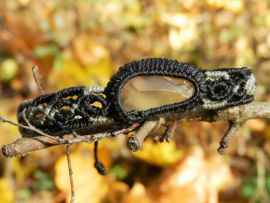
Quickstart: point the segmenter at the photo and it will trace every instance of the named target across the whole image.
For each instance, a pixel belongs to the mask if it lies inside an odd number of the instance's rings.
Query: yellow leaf
[[[132,154],[137,157],[151,164],[157,165],[160,166],[166,166],[175,164],[182,156],[182,152],[181,151],[176,149],[176,146],[174,142],[168,143],[154,143],[151,141],[145,141],[143,144],[142,149]]]
[[[181,198],[181,202],[190,203],[203,203],[207,202],[216,203],[218,202],[218,192],[227,184],[231,183],[233,179],[230,167],[227,161],[218,154],[216,152],[208,157],[206,157],[201,147],[196,147],[189,153],[186,156],[178,165],[174,170],[169,173],[167,172],[164,176],[164,180],[160,185],[158,190],[156,190],[157,195],[161,203],[170,202],[178,202],[180,196]]]
[[[225,3],[226,0],[206,0],[207,4],[214,7],[219,8],[223,7]]]
[[[14,201],[14,192],[8,181],[5,177],[2,177],[0,180],[0,189],[1,203],[13,203]]]
[[[99,63],[91,65],[89,65],[86,67],[82,67],[78,62],[71,58],[63,58],[62,65],[60,69],[55,69],[51,72],[49,77],[49,81],[52,85],[57,86],[57,89],[60,89],[68,87],[76,86],[80,85],[88,87],[93,85],[100,86],[100,85],[105,86],[109,80],[112,74],[112,68],[111,64],[109,60],[103,60],[99,61]]]
[[[270,126],[268,126],[264,131],[264,135],[265,139],[270,140]]]
[[[245,5],[243,0],[231,0],[229,1],[225,1],[225,8],[235,13],[239,13],[243,11],[245,9]]]
[[[195,26],[190,25],[186,27],[184,28],[186,29],[181,29],[171,28],[169,32],[169,41],[171,48],[177,50],[182,48],[185,46],[192,46],[190,45],[198,36],[198,32]]]
[[[71,153],[71,162],[72,166],[73,174],[74,187],[76,192],[76,202],[80,202],[97,203],[101,201],[106,195],[108,191],[108,184],[107,177],[99,175],[97,172],[93,165],[94,165],[94,161],[93,157],[88,154],[78,153]],[[67,156],[63,156],[55,163],[55,183],[58,189],[64,192],[68,193],[68,198],[67,196],[66,202],[70,202],[70,186],[68,169],[67,162]]]
[[[261,119],[251,119],[253,120],[248,120],[245,124],[246,126],[250,128],[250,130],[256,132],[260,132],[265,130],[267,126],[266,121]]]
[[[73,50],[75,58],[84,66],[88,66],[90,65],[100,63],[98,62],[105,59],[108,60],[109,58],[110,53],[108,49],[101,44],[96,42],[94,39],[92,39],[90,35],[83,33],[80,34],[80,35],[75,38],[72,45],[73,45]]]

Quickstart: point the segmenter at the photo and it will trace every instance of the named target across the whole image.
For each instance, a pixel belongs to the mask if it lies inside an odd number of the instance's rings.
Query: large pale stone
[[[146,110],[176,103],[182,102],[188,99],[194,95],[195,91],[193,84],[188,81],[184,79],[165,76],[138,76],[127,81],[124,85],[121,91],[121,96],[120,100],[123,107],[126,111],[137,110],[137,111]]]

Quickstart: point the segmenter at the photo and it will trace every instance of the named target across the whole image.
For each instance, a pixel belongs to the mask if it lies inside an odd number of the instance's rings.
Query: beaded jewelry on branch
[[[163,113],[179,112],[193,109],[194,107],[199,106],[205,109],[218,109],[230,107],[248,103],[253,101],[256,88],[256,83],[255,78],[250,68],[245,67],[241,68],[227,68],[211,71],[203,71],[190,64],[164,59],[158,59],[152,58],[126,64],[118,70],[120,71],[112,77],[105,90],[106,99],[111,103],[108,109],[108,116],[120,123],[128,124],[135,123],[139,123],[148,118],[157,116]]]
[[[211,71],[199,69],[192,65],[173,60],[150,58],[125,64],[109,81],[106,88],[93,86],[87,88],[83,86],[66,88],[56,93],[46,94],[42,93],[42,95],[33,100],[27,100],[22,102],[18,107],[18,111],[17,116],[20,126],[29,126],[30,128],[19,127],[22,137],[35,137],[38,133],[46,135],[51,138],[54,136],[61,136],[72,133],[76,139],[78,136],[74,130],[79,129],[83,129],[95,123],[99,124],[108,122],[113,120],[124,128],[136,124],[140,125],[149,118],[158,116],[165,113],[182,112],[193,109],[199,106],[205,109],[220,109],[248,103],[253,101],[256,88],[256,83],[255,78],[250,68],[245,67],[241,68],[225,68]],[[95,166],[100,174],[105,175],[106,173],[104,165],[98,160],[97,151],[98,144],[96,140],[94,153],[95,159]],[[164,139],[170,140],[175,128],[169,126],[168,131],[168,136],[163,136]]]
[[[211,71],[198,69],[193,65],[172,60],[156,58],[150,58],[125,64],[109,81],[106,88],[92,86],[88,88],[81,86],[64,89],[56,93],[42,95],[33,100],[23,101],[18,108],[18,123],[25,124],[22,113],[27,108],[26,115],[27,120],[34,126],[45,133],[53,135],[62,132],[86,127],[94,123],[103,123],[112,120],[120,124],[125,126],[137,123],[141,123],[148,118],[157,116],[164,113],[181,112],[200,106],[205,109],[221,109],[243,104],[253,101],[256,88],[256,83],[255,78],[250,68],[245,67],[241,68],[225,68]],[[33,132],[26,129],[20,129],[21,133],[23,137],[30,137],[34,136]],[[99,103],[99,107],[94,105],[95,101]]]

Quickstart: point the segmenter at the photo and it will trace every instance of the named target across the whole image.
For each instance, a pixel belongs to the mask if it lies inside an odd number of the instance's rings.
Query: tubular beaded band
[[[146,119],[157,116],[163,113],[179,112],[192,109],[198,106],[207,109],[221,109],[247,103],[253,101],[256,88],[256,83],[255,78],[250,68],[245,67],[241,68],[225,68],[212,71],[205,70],[203,71],[190,64],[180,62],[173,60],[150,58],[125,64],[110,80],[106,88],[93,86],[88,89],[82,86],[64,89],[56,93],[42,95],[33,100],[24,101],[18,106],[18,123],[25,124],[22,111],[27,108],[26,117],[29,122],[37,128],[44,132],[52,135],[61,131],[77,129],[86,127],[94,123],[101,123],[106,122],[112,119],[122,125],[130,125],[134,123],[140,123]],[[145,110],[125,110],[121,102],[121,93],[123,86],[134,78],[141,77],[147,77],[149,76],[156,76],[182,79],[191,83],[194,88],[194,93],[185,100],[164,105],[154,108],[148,108]],[[30,137],[34,136],[32,132],[21,128],[20,131],[23,137]],[[92,106],[94,102],[99,102],[101,107]]]
[[[26,113],[26,117],[33,126],[46,133],[50,134],[54,134],[60,132],[64,130],[69,130],[87,127],[88,126],[93,123],[102,123],[106,122],[111,119],[106,117],[107,111],[106,113],[107,102],[104,97],[101,93],[104,91],[104,87],[97,87],[93,86],[88,89],[82,86],[77,87],[73,87],[61,90],[57,93],[48,94],[42,95],[33,100],[27,100],[21,103],[18,107],[18,111],[17,116],[18,122],[22,124],[26,124],[23,117],[23,110],[27,109]],[[29,137],[33,136],[33,133],[26,129],[20,128],[20,131],[23,137]],[[102,108],[97,107],[91,105],[95,102],[100,102]],[[73,99],[74,96],[77,96],[77,99]]]
[[[253,101],[256,88],[256,81],[251,69],[247,67],[241,68],[225,68],[212,71],[203,71],[206,76],[207,86],[207,97],[203,99],[204,104],[201,106],[206,109],[211,109],[226,108],[248,103]]]
[[[110,101],[110,106],[108,110],[108,116],[114,119],[115,121],[126,124],[138,123],[142,122],[145,118],[155,116],[159,114],[171,112],[183,111],[194,108],[197,105],[202,103],[202,99],[206,94],[206,84],[205,77],[202,71],[193,65],[191,65],[173,60],[150,58],[139,61],[126,64],[119,69],[118,73],[111,77],[111,78],[105,89],[106,100]],[[193,84],[195,88],[195,94],[191,98],[186,101],[179,103],[175,103],[170,105],[166,105],[158,108],[152,108],[145,111],[133,111],[127,112],[122,106],[120,100],[121,89],[126,82],[131,79],[138,76],[150,76],[152,75],[167,76],[171,76],[177,78],[182,78],[187,80]]]
[[[150,59],[129,63],[120,68],[118,73],[113,76],[112,77],[105,90],[106,99],[111,103],[108,111],[108,115],[118,122],[130,124],[133,123],[139,123],[146,118],[158,115],[164,113],[184,111],[200,105],[206,109],[218,109],[225,108],[247,103],[253,101],[256,88],[256,83],[255,78],[250,68],[245,67],[241,68],[227,68],[211,71],[203,71],[190,64],[164,59]],[[195,95],[187,100],[182,102],[169,105],[162,106],[158,108],[152,108],[145,111],[126,111],[122,106],[120,99],[121,90],[127,81],[135,77],[145,75],[147,76],[154,75],[170,76],[178,78],[183,78],[191,82],[195,88]]]

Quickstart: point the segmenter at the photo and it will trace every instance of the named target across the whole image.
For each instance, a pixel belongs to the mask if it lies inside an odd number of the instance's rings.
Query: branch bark
[[[209,122],[224,121],[228,121],[230,125],[229,128],[222,139],[220,143],[219,153],[223,154],[226,153],[226,149],[230,144],[233,137],[242,124],[249,119],[270,119],[270,102],[253,102],[248,104],[222,110],[207,110],[199,108],[189,111],[181,112],[177,113],[160,115],[160,118],[152,118],[145,122],[143,126],[138,131],[128,143],[129,147],[134,150],[132,147],[137,146],[135,151],[139,149],[146,136],[154,129],[162,125],[170,126],[177,121],[180,123],[200,121]],[[3,155],[7,157],[24,156],[34,151],[42,149],[61,144],[69,144],[83,142],[91,143],[96,141],[113,137],[120,134],[129,132],[137,128],[138,124],[126,129],[120,129],[122,127],[113,122],[104,124],[92,125],[83,129],[74,130],[79,136],[75,137],[71,134],[64,136],[61,142],[47,137],[41,136],[30,138],[21,138],[10,144],[4,145],[2,149]],[[118,129],[112,135],[111,128]],[[1,117],[2,122],[7,122],[4,118]]]

